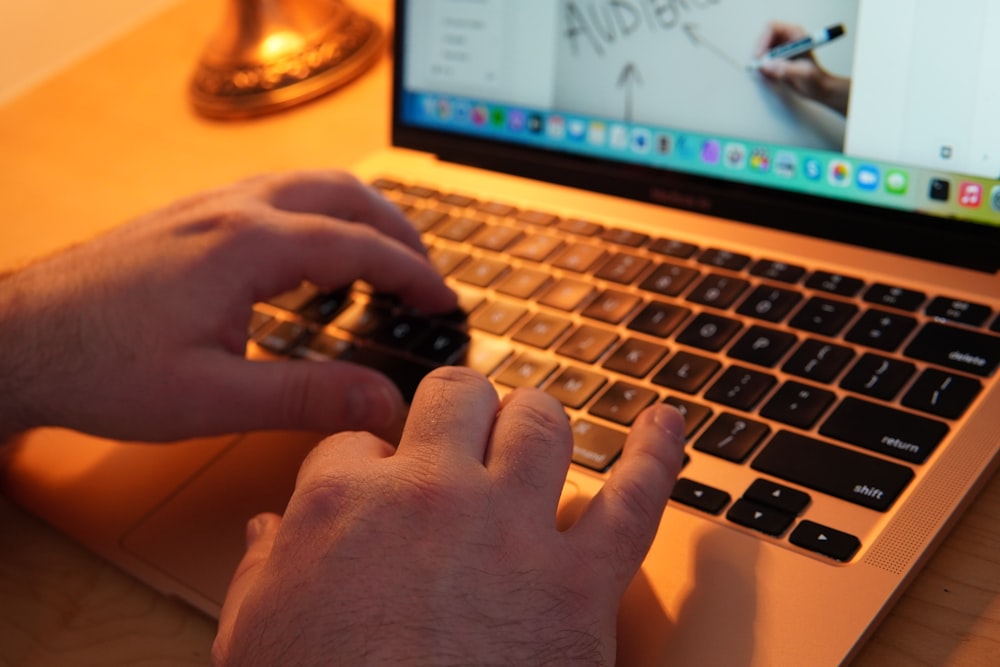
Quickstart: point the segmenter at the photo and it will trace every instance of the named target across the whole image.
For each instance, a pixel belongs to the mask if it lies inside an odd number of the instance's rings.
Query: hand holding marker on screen
[[[846,30],[842,23],[817,31],[800,39],[782,44],[771,49],[747,66],[748,71],[756,71],[764,64],[771,61],[783,59],[791,59],[805,54],[844,35]]]

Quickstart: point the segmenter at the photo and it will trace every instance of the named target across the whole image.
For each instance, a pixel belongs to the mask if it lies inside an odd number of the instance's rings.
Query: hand
[[[798,94],[827,106],[843,115],[847,115],[851,79],[834,75],[822,68],[811,52],[793,59],[783,59],[767,60],[761,64],[759,71],[767,79],[787,85]],[[761,58],[772,48],[807,37],[808,33],[799,26],[778,22],[770,22],[756,44],[754,58]]]
[[[564,411],[554,399],[539,390],[517,390],[500,403],[489,382],[468,369],[453,367],[434,371],[420,384],[398,450],[366,433],[341,433],[325,440],[306,458],[284,517],[262,514],[248,524],[248,550],[236,572],[222,610],[213,656],[216,665],[385,664],[454,665],[511,664],[614,664],[616,614],[622,594],[647,553],[683,458],[683,419],[669,405],[654,405],[639,416],[605,486],[564,533],[556,529],[557,506],[572,452],[571,431]]]
[[[346,174],[328,172],[261,176],[185,200],[0,279],[0,400],[0,436],[35,426],[61,426],[114,438],[166,440],[255,429],[290,428],[331,432],[342,428],[390,431],[402,421],[405,404],[392,382],[376,372],[346,363],[265,362],[245,360],[246,335],[253,304],[297,286],[304,278],[331,290],[360,278],[426,312],[444,312],[456,307],[456,297],[427,261],[417,233],[394,207]]]

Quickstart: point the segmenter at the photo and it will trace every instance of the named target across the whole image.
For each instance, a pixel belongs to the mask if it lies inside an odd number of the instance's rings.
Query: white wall
[[[0,104],[36,85],[58,71],[180,0],[1,0],[0,5]],[[217,2],[221,0],[201,0],[205,2]]]

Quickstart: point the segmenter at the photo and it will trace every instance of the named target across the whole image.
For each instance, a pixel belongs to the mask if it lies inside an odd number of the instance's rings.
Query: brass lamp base
[[[205,116],[222,119],[243,118],[271,113],[308,101],[343,85],[360,75],[376,62],[382,52],[382,31],[374,21],[356,12],[341,0],[228,0],[227,14],[222,25],[208,45],[191,80],[190,93],[194,108]]]

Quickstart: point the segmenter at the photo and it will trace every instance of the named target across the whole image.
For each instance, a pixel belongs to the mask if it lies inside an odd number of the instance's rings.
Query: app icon
[[[506,123],[507,113],[505,109],[501,108],[492,108],[490,114],[490,121],[492,126],[499,128],[504,127]]]
[[[703,141],[701,149],[701,158],[704,163],[709,164],[718,164],[721,159],[721,145],[719,141],[710,139]]]
[[[850,164],[842,160],[834,160],[829,164],[828,177],[828,182],[837,187],[847,187],[851,184],[852,169]]]
[[[613,149],[625,150],[629,145],[629,134],[628,129],[626,126],[618,124],[613,124],[610,128],[610,144]]]
[[[560,140],[564,138],[566,134],[566,127],[565,120],[562,116],[554,115],[549,117],[547,124],[547,133],[550,138]]]
[[[766,172],[769,171],[771,166],[770,161],[771,160],[769,152],[765,148],[757,147],[759,148],[754,148],[750,155],[749,162],[750,168],[756,171]]]
[[[489,113],[487,108],[483,105],[476,105],[472,110],[471,115],[471,119],[474,124],[478,126],[484,126],[487,122]]]
[[[516,109],[512,109],[508,115],[508,126],[512,131],[519,132],[525,129],[527,122],[527,118],[525,112],[522,110]]]
[[[858,168],[857,175],[857,185],[862,189],[868,191],[874,191],[879,185],[881,178],[880,172],[878,168],[872,165],[862,165]]]
[[[692,138],[685,135],[680,135],[676,140],[675,145],[676,151],[682,158],[689,159],[698,155],[698,143]]]
[[[574,118],[569,121],[567,127],[568,134],[570,138],[576,141],[580,141],[583,140],[586,134],[586,123],[581,119]]]
[[[665,155],[671,153],[673,146],[673,141],[671,136],[664,133],[659,133],[656,138],[656,142],[657,150],[660,154]]]
[[[602,146],[605,144],[607,136],[607,128],[604,122],[598,121],[591,121],[588,126],[587,135],[587,141],[591,144],[597,146]]]
[[[991,191],[990,198],[990,202],[992,207],[994,211],[1000,212],[1000,185],[995,185]]]
[[[774,170],[777,175],[786,178],[791,178],[795,176],[797,165],[797,158],[795,154],[787,151],[779,151],[775,157]]]
[[[543,128],[543,120],[541,114],[532,114],[528,117],[527,126],[529,131],[534,134],[540,134]]]
[[[652,145],[652,135],[649,129],[643,128],[633,128],[631,132],[631,145],[634,152],[644,154],[650,152]]]
[[[971,208],[977,208],[981,205],[983,192],[983,187],[980,183],[966,182],[961,182],[959,189],[958,201],[961,206]]]
[[[724,162],[726,167],[734,169],[742,169],[746,167],[747,157],[747,149],[743,144],[735,143],[728,143],[724,150]]]
[[[892,194],[901,195],[907,192],[909,184],[909,176],[907,172],[899,170],[890,170],[886,176],[885,186],[887,191]]]
[[[929,191],[929,195],[930,199],[938,201],[948,201],[950,194],[950,183],[948,180],[939,178],[932,178],[930,182]]]
[[[812,181],[816,181],[820,179],[823,173],[823,166],[819,159],[813,158],[807,158],[803,164],[803,172],[807,179]]]

